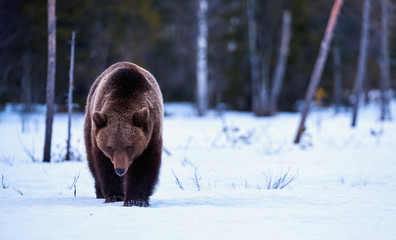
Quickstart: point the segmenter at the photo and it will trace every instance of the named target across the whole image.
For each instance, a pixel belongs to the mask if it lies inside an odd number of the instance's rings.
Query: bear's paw
[[[143,207],[147,207],[149,206],[149,202],[148,198],[139,196],[136,196],[129,200],[125,200],[124,202],[124,206],[129,206],[127,207],[134,206]]]

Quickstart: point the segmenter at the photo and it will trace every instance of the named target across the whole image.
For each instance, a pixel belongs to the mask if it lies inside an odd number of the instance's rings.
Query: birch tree
[[[281,42],[280,44],[279,51],[278,61],[276,67],[270,97],[270,104],[269,115],[273,115],[277,110],[277,104],[280,92],[283,82],[286,66],[287,58],[289,53],[289,49],[291,34],[291,13],[289,10],[285,10],[283,14],[283,18]]]
[[[252,111],[256,113],[259,111],[260,105],[260,80],[259,65],[259,61],[257,53],[257,30],[255,18],[255,0],[247,0],[247,13],[248,27],[249,59],[250,63],[251,85],[251,91]]]
[[[207,35],[208,27],[206,16],[207,15],[208,5],[207,0],[198,0],[198,11],[197,15],[198,19],[198,26],[197,49],[197,63],[196,67],[197,85],[197,105],[198,115],[201,116],[205,115],[208,105],[208,85],[207,54],[207,45],[208,39]]]
[[[71,122],[73,107],[73,82],[74,62],[75,42],[75,34],[74,30],[72,34],[71,47],[70,63],[69,76],[69,81],[68,102],[68,130],[66,152],[66,160],[70,160],[71,155],[70,153],[71,143],[70,145],[71,137]]]
[[[283,21],[281,35],[281,41],[279,49],[278,59],[272,83],[272,88],[270,89],[269,77],[270,73],[270,55],[271,49],[263,56],[261,63],[262,66],[261,77],[259,68],[260,64],[259,58],[257,52],[257,29],[255,17],[255,0],[247,0],[247,15],[248,25],[249,55],[251,79],[252,110],[257,116],[272,115],[274,114],[277,108],[277,103],[279,95],[283,82],[284,75],[289,48],[291,32],[291,15],[290,11],[286,10],[283,15]]]
[[[354,92],[353,113],[351,127],[355,127],[357,123],[357,117],[359,101],[363,86],[363,81],[365,77],[366,72],[367,54],[367,48],[369,39],[370,17],[371,0],[364,0],[363,11],[362,27],[361,31],[360,48],[358,63],[358,67],[355,81]]]
[[[51,158],[51,150],[52,130],[54,110],[54,101],[55,79],[56,55],[56,18],[55,14],[56,0],[48,0],[47,4],[48,4],[47,8],[48,14],[48,57],[47,76],[46,99],[46,107],[47,105],[46,116],[45,139],[43,162],[50,162]]]

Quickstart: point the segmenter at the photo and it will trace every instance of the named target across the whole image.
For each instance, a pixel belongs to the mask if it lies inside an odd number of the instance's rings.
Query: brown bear
[[[162,141],[163,101],[160,89],[154,77],[146,70],[132,63],[126,62],[120,62],[109,67],[97,78],[90,90],[87,101],[85,118],[84,133],[88,164],[94,178],[97,198],[104,198],[106,202],[124,201],[124,206],[149,206],[149,198],[152,194],[157,182],[161,163]]]

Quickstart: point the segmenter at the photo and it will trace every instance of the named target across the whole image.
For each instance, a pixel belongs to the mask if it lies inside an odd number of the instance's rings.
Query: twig
[[[39,161],[38,158],[35,157],[34,147],[35,145],[33,140],[32,146],[33,144],[33,146],[31,150],[28,149],[28,148],[22,141],[19,135],[18,136],[19,140],[24,152],[25,152],[25,153],[32,161],[33,162],[37,162]]]
[[[192,179],[197,190],[198,191],[202,190],[201,189],[201,187],[200,182],[202,178],[203,177],[199,176],[198,167],[195,167],[194,170],[194,177],[190,179]]]
[[[22,196],[23,196],[23,193],[20,189],[16,189],[15,187],[11,187],[16,191]]]
[[[71,190],[74,186],[74,197],[76,197],[76,184],[80,176],[80,169],[78,175],[75,175],[74,178],[73,183],[69,186],[69,190]]]
[[[170,151],[164,146],[163,147],[163,152],[169,156],[171,156],[172,155]]]
[[[9,187],[9,185],[4,182],[4,175],[2,175],[2,188],[4,189],[8,189]]]
[[[173,170],[172,168],[172,174],[173,174],[175,178],[175,182],[178,187],[182,190],[184,190],[184,188],[181,181],[179,179],[176,175],[174,171]]]

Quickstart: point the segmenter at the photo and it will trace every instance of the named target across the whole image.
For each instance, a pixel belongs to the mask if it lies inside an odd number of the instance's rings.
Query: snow
[[[346,111],[335,115],[332,109],[314,109],[307,120],[307,130],[298,146],[292,143],[299,118],[298,113],[281,113],[274,117],[258,118],[249,113],[227,111],[221,118],[215,111],[209,111],[208,116],[203,118],[195,117],[193,108],[186,104],[166,104],[167,116],[164,121],[164,145],[170,155],[164,152],[159,184],[148,208],[122,207],[122,202],[104,204],[102,199],[96,199],[91,175],[87,166],[82,132],[83,114],[73,115],[72,138],[73,149],[79,161],[60,161],[64,153],[67,131],[67,114],[55,115],[52,151],[54,162],[47,164],[41,162],[44,137],[44,115],[42,111],[31,115],[26,119],[24,133],[21,126],[22,116],[8,106],[0,115],[0,173],[2,177],[2,186],[0,190],[0,239],[209,239],[396,239],[396,121],[379,122],[379,106],[373,103],[361,109],[358,116],[358,126],[354,129],[350,128],[351,113]],[[297,178],[283,189],[267,189],[266,176],[278,176],[288,171]],[[396,102],[392,102],[392,113],[396,113]],[[72,182],[76,179],[75,190]],[[181,185],[176,184],[176,177]]]

